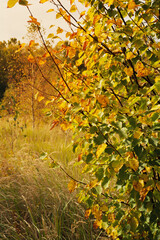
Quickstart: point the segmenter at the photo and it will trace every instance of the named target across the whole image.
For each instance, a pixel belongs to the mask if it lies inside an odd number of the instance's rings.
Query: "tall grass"
[[[72,175],[82,180],[82,176],[78,168],[73,169],[72,164],[70,164],[76,157],[72,152],[70,133],[64,133],[58,127],[51,131],[47,125],[42,125],[33,130],[31,127],[23,126],[23,123],[18,123],[12,119],[5,121],[2,119],[0,123],[0,209],[0,239],[15,240],[63,240],[83,240],[101,239],[100,233],[92,228],[92,219],[87,220],[84,218],[85,210],[83,206],[76,201],[76,193],[70,194],[67,188],[67,184],[69,180],[65,174],[58,168],[52,170],[49,166],[51,160],[47,157],[43,158],[40,156],[44,156],[46,152],[61,164]]]

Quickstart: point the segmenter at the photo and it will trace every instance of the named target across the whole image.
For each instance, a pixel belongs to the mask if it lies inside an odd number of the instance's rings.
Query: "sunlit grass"
[[[71,133],[65,133],[58,128],[54,128],[51,132],[48,125],[42,125],[33,130],[30,126],[23,126],[23,122],[18,123],[11,119],[8,121],[1,119],[0,130],[0,182],[0,239],[17,240],[33,240],[44,239],[48,240],[57,239],[75,239],[79,240],[100,239],[97,232],[92,229],[92,219],[86,220],[84,216],[86,211],[83,206],[77,202],[76,196],[76,192],[70,194],[67,188],[69,179],[59,168],[53,169],[49,167],[52,160],[50,156],[65,168],[72,176],[82,180],[82,176],[80,172],[80,168],[74,168],[71,163],[78,157],[72,153]]]

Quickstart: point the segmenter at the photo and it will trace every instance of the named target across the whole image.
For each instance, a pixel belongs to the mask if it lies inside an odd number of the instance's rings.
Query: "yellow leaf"
[[[139,180],[139,181],[134,180],[133,182],[133,186],[136,191],[140,192],[144,186],[144,181],[143,180]]]
[[[96,154],[97,158],[101,157],[100,156],[104,151],[107,146],[104,142],[103,144],[102,144],[98,146]]]
[[[97,95],[96,97],[97,101],[101,104],[102,107],[106,107],[109,103],[109,99],[104,95]]]
[[[68,184],[68,188],[70,193],[72,193],[75,189],[77,186],[77,182],[76,182],[73,180],[71,180]]]
[[[131,67],[127,68],[128,67],[124,68],[125,73],[130,77],[133,75],[133,69]]]
[[[40,102],[45,98],[43,96],[39,96],[37,100]]]
[[[101,210],[104,212],[107,212],[108,210],[108,206],[104,204],[104,205],[101,206]]]
[[[115,23],[118,27],[121,27],[122,25],[122,20],[121,19],[117,19]]]
[[[47,100],[45,103],[46,106],[53,101]]]
[[[82,11],[79,18],[83,17],[85,15],[85,11]]]
[[[75,0],[70,0],[70,5],[72,5],[73,4]]]
[[[17,0],[8,0],[7,7],[7,8],[11,8],[19,1]]]
[[[78,156],[78,162],[81,161],[82,157],[82,153],[81,152]]]
[[[44,58],[46,58],[50,56],[50,54],[48,52],[44,54],[43,57]]]
[[[149,173],[152,171],[152,167],[149,167],[145,166],[146,172]]]
[[[143,133],[139,130],[137,130],[136,132],[135,130],[134,137],[134,138],[139,139],[140,137]]]
[[[63,32],[63,29],[59,27],[58,26],[57,33],[58,34]]]
[[[135,9],[136,5],[134,1],[132,0],[131,0],[128,5],[128,9],[131,9],[129,10]]]
[[[55,34],[51,33],[46,37],[49,38],[53,38],[55,36],[53,35]]]
[[[88,8],[90,4],[88,1],[89,0],[85,1],[85,7]]]
[[[93,228],[95,229],[100,228],[101,230],[102,226],[102,220],[96,220],[93,224]]]
[[[106,21],[107,27],[110,28],[114,23],[115,25],[115,20],[114,19],[110,19]]]
[[[39,65],[41,65],[45,64],[46,60],[43,60],[41,58],[38,62]]]
[[[64,16],[65,14],[66,16],[66,11],[61,8],[59,10],[60,14]]]
[[[141,77],[148,76],[150,73],[150,69],[145,67],[142,62],[138,61],[136,64],[135,69],[137,73],[137,77]]]
[[[56,25],[50,25],[49,29],[50,28],[51,28],[55,26]]]
[[[92,212],[95,217],[97,221],[100,221],[102,217],[102,210],[99,209],[99,205],[97,204],[96,204],[92,206]]]
[[[93,19],[93,25],[94,25],[101,19],[101,15],[97,14],[96,14]]]
[[[28,57],[28,61],[32,63],[34,62],[34,57],[30,54]]]
[[[101,32],[101,26],[102,28],[101,24],[96,24],[95,29],[95,34],[98,38]]]
[[[85,212],[85,218],[88,219],[91,213],[91,209],[87,209]]]
[[[59,124],[59,120],[54,120],[52,123],[52,125],[50,129],[51,130],[56,126]]]
[[[71,14],[72,12],[76,12],[77,10],[76,6],[74,5],[73,4],[71,8],[70,9]]]
[[[22,43],[20,46],[20,48],[14,52],[16,53],[20,51],[24,48],[25,44],[26,43]]]
[[[98,180],[99,179],[94,179],[96,180],[91,181],[89,185],[90,190],[91,189],[97,185],[98,183],[97,184]]]
[[[59,13],[56,14],[56,19],[60,18],[61,17],[63,16]]]
[[[34,99],[37,99],[39,92],[37,92],[34,97],[36,98]]]
[[[49,0],[40,0],[39,4],[40,3],[42,3],[42,4],[48,1]]]
[[[32,39],[29,44],[29,47],[32,47],[35,43],[34,39],[33,41]]]
[[[68,123],[63,122],[65,123],[60,124],[62,130],[67,131],[68,129],[72,129],[72,124]]]
[[[40,26],[40,24],[37,20],[37,19],[31,16],[30,17],[31,20],[27,22],[32,23],[33,23],[37,25],[38,26]]]
[[[113,161],[112,163],[112,167],[113,167],[115,172],[117,173],[122,167],[123,165],[123,161],[117,160],[118,161]]]
[[[160,80],[160,75],[158,76],[156,76],[155,81],[155,82],[159,82]]]
[[[53,9],[49,9],[47,12],[47,13],[52,12],[55,10]]]
[[[144,201],[146,196],[147,196],[148,192],[152,190],[153,188],[152,184],[151,186],[147,186],[146,188],[142,188],[139,193],[140,193],[140,200],[143,201]]]
[[[139,167],[139,161],[137,159],[133,158],[131,159],[129,159],[129,167],[135,171],[137,171]]]
[[[109,0],[108,2],[108,6],[112,5],[114,2],[114,0]]]
[[[128,52],[126,55],[126,59],[128,59],[126,60],[134,58],[135,56],[132,52]]]
[[[68,56],[71,60],[74,56],[75,58],[76,52],[77,50],[73,48],[69,49],[68,54]]]
[[[113,213],[109,213],[108,216],[108,221],[113,223],[115,221],[115,217]]]
[[[109,59],[105,65],[105,69],[109,69],[111,65],[112,61],[110,60]]]

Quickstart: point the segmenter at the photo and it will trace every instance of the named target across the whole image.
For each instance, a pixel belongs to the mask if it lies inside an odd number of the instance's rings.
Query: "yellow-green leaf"
[[[132,217],[130,223],[131,229],[134,233],[135,232],[139,224],[138,219],[134,217]]]
[[[100,35],[101,31],[101,24],[96,24],[95,29],[95,35],[98,36]]]
[[[50,33],[47,38],[51,38],[55,36],[54,35],[53,33]]]
[[[12,8],[18,1],[19,0],[8,0],[7,6],[8,8]]]
[[[129,159],[129,167],[135,171],[137,171],[139,167],[139,161],[137,159],[133,158],[131,159]]]

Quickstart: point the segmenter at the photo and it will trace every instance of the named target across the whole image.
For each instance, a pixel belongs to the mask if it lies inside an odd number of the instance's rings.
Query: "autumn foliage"
[[[39,30],[46,52],[42,57],[44,65],[47,57],[52,60],[59,76],[56,81],[52,81],[48,76],[41,72],[44,79],[51,84],[55,96],[50,102],[56,102],[57,108],[53,125],[60,124],[63,130],[72,129],[74,136],[73,150],[80,154],[77,160],[77,164],[83,163],[83,172],[89,173],[93,181],[81,184],[72,180],[69,185],[69,189],[72,193],[77,186],[81,189],[78,200],[80,202],[85,202],[87,206],[86,219],[91,215],[95,218],[94,227],[104,229],[107,236],[113,239],[159,239],[160,235],[159,227],[160,223],[159,217],[160,207],[160,145],[159,141],[160,117],[159,93],[160,89],[160,63],[159,56],[160,44],[159,40],[160,30],[159,0],[147,1],[132,0],[128,1],[118,0],[78,0],[84,5],[85,10],[79,13],[79,18],[75,17],[74,12],[78,12],[75,0],[70,0],[70,10],[63,6],[63,1],[57,0],[56,2],[51,0],[52,8],[47,11],[52,12],[53,7],[57,12],[56,18],[62,17],[69,24],[71,31],[66,33],[67,40],[58,42],[56,51],[48,47],[41,33],[40,25],[37,19],[31,16],[29,21],[35,24]],[[8,0],[9,8],[16,4],[19,0]],[[24,0],[18,2],[24,5],[29,9],[28,2]],[[30,53],[28,60],[35,61],[35,57]],[[63,33],[62,27],[58,27],[57,34]],[[42,62],[36,62],[40,71]],[[44,3],[48,0],[41,0],[40,3]],[[55,36],[50,34],[49,38]]]

